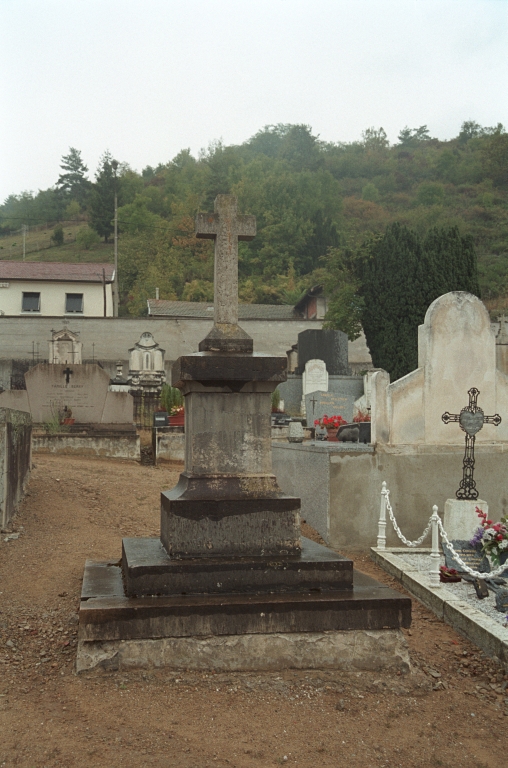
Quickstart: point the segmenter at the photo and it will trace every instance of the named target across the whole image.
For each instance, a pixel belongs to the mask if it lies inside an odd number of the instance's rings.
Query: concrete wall
[[[31,464],[31,443],[32,423],[29,414],[6,408],[0,408],[0,519],[1,527],[5,527],[12,517],[23,494],[25,486],[30,474]]]
[[[359,446],[356,452],[353,446],[275,443],[273,447],[273,467],[280,486],[285,492],[302,498],[302,518],[314,527],[332,547],[365,548],[376,545],[381,485],[386,480],[396,518],[403,533],[410,540],[418,539],[426,526],[434,504],[438,505],[439,513],[443,519],[445,500],[454,497],[461,478],[464,449],[463,445],[377,446]],[[496,520],[508,513],[508,474],[506,470],[508,455],[508,444],[477,445],[475,475],[480,497],[488,502],[491,516]],[[388,520],[387,529],[387,546],[401,545]]]
[[[140,437],[134,433],[129,435],[123,434],[101,434],[79,435],[71,434],[33,435],[33,453],[45,453],[84,456],[94,456],[102,458],[114,458],[140,460]]]
[[[66,317],[65,321],[70,331],[78,333],[83,346],[83,360],[99,360],[114,378],[116,360],[125,361],[125,373],[128,369],[129,351],[145,331],[152,333],[155,339],[166,352],[166,375],[170,373],[171,363],[180,356],[197,352],[199,343],[212,327],[212,320],[192,318],[160,318],[156,317],[136,318],[96,318],[74,315]],[[32,360],[34,349],[42,361],[48,356],[48,342],[51,338],[51,330],[61,330],[65,320],[61,317],[28,316],[16,317],[0,315],[0,383],[6,388],[4,381],[10,380],[10,360]],[[241,325],[253,339],[255,352],[284,356],[291,346],[297,343],[299,333],[310,328],[321,328],[321,321],[301,320],[286,321],[246,320]],[[364,340],[359,339],[350,344],[350,363],[355,361],[364,368],[369,367],[365,360],[370,360]]]
[[[104,300],[102,283],[59,282],[28,280],[26,281],[6,281],[2,283],[5,287],[0,287],[0,311],[5,315],[13,316],[18,315],[33,315],[37,317],[46,316],[52,317],[57,316],[63,317],[66,313],[66,294],[83,293],[83,315],[91,317],[104,317]],[[22,313],[22,292],[40,292],[40,312]],[[106,283],[106,315],[111,317],[113,313],[112,294],[112,283]],[[73,313],[67,317],[74,317]]]

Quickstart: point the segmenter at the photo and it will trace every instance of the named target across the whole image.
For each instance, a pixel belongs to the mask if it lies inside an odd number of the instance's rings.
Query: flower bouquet
[[[446,566],[442,565],[439,570],[440,570],[440,582],[445,583],[453,583],[460,582],[461,578],[457,570]]]
[[[483,511],[476,507],[476,512],[480,520],[480,525],[470,542],[471,546],[482,552],[490,558],[495,566],[503,564],[508,558],[508,517],[502,517],[500,522],[494,523]]]
[[[356,423],[369,422],[371,421],[371,417],[369,413],[367,412],[358,411],[357,415],[353,417],[353,422]]]
[[[328,430],[334,429],[338,429],[342,425],[348,423],[342,416],[338,415],[327,417],[329,416],[325,415],[320,419],[316,419],[314,422],[314,426],[317,427],[324,428]]]

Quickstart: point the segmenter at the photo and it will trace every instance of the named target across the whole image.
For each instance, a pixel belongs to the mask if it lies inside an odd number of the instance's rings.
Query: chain
[[[417,540],[412,542],[408,541],[402,533],[398,526],[395,518],[393,512],[389,499],[389,492],[387,489],[385,495],[386,500],[386,504],[389,514],[390,519],[393,525],[395,531],[403,543],[409,547],[418,547],[424,540],[428,534],[431,528],[432,520],[432,515],[429,519],[428,524],[421,537]]]
[[[439,518],[438,524],[442,539],[449,550],[454,560],[460,564],[461,568],[475,578],[488,579],[494,578],[498,576],[502,573],[507,570],[508,566],[506,563],[502,565],[494,571],[492,571],[485,573],[475,571],[465,564],[455,550],[448,537],[441,521]]]

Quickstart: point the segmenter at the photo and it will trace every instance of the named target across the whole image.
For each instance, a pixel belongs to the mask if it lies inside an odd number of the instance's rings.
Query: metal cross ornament
[[[67,365],[67,368],[63,370],[63,373],[66,377],[66,384],[69,384],[70,380],[70,376],[74,373],[73,372]]]
[[[462,430],[466,433],[465,442],[465,452],[463,462],[463,476],[455,497],[460,500],[477,500],[479,495],[474,478],[475,459],[474,455],[475,435],[482,429],[484,424],[494,424],[497,428],[502,420],[499,414],[491,416],[485,416],[483,410],[476,404],[480,391],[473,387],[468,391],[469,397],[469,404],[461,410],[460,414],[451,414],[447,411],[442,415],[442,419],[445,424],[452,422],[458,422]]]

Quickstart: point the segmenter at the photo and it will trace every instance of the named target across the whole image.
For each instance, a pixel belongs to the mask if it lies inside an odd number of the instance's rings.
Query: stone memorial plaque
[[[451,540],[452,545],[463,562],[473,570],[483,573],[490,573],[490,565],[487,557],[477,550],[469,545],[469,541],[465,540]],[[459,572],[464,573],[462,566],[453,558],[449,550],[444,543],[442,545],[445,556],[446,566],[455,569]]]
[[[332,392],[313,392],[305,396],[306,417],[308,426],[313,426],[316,419],[321,419],[324,415],[328,416],[341,415],[347,420],[347,415],[350,411],[352,415],[353,402],[347,398]]]
[[[484,414],[483,410],[479,409],[474,413],[467,411],[462,411],[459,417],[459,422],[466,433],[472,436],[481,430],[484,424]]]
[[[326,369],[326,365],[322,360],[314,359],[308,361],[305,366],[305,370],[302,379],[302,392],[304,397],[309,393],[320,391],[327,392],[328,390],[328,374]]]

